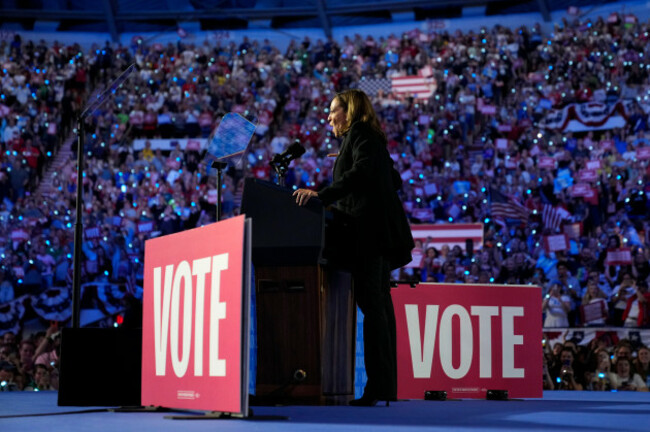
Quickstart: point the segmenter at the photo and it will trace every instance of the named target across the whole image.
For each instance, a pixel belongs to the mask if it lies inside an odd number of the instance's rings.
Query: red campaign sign
[[[247,369],[242,367],[242,352],[247,346],[242,336],[248,334],[242,324],[245,287],[243,280],[245,216],[240,216],[206,226],[149,240],[145,244],[145,256],[143,310],[142,404],[177,408],[242,413],[247,413]]]
[[[398,399],[423,399],[426,390],[445,390],[450,398],[485,398],[488,389],[506,389],[511,397],[542,398],[542,361],[541,291],[539,287],[516,285],[427,284],[412,287],[403,284],[392,290],[397,325]]]
[[[496,148],[500,150],[507,150],[508,148],[508,140],[504,138],[497,138],[496,141]]]
[[[588,190],[586,190],[583,196],[583,198],[587,201],[594,200],[595,198],[597,202],[597,197],[598,189],[594,187],[589,186]]]
[[[539,158],[539,162],[538,164],[539,168],[548,169],[555,169],[556,163],[555,159],[552,157],[547,156],[543,156]]]
[[[186,150],[200,151],[201,149],[201,142],[197,140],[188,140],[186,146]]]
[[[631,248],[620,248],[618,249],[608,249],[606,258],[605,263],[607,265],[628,265],[632,264]]]
[[[587,161],[585,165],[587,170],[597,170],[602,168],[602,164],[600,160],[595,160],[591,161]]]
[[[606,150],[610,150],[614,148],[614,142],[610,140],[604,140],[600,142],[600,146],[601,150],[605,151]]]
[[[558,234],[560,235],[544,236],[544,244],[545,248],[548,253],[559,251],[565,251],[569,249],[569,240],[567,234]]]
[[[596,181],[598,178],[598,174],[597,170],[593,169],[583,169],[579,171],[578,176],[579,181],[584,182],[589,182]]]
[[[13,271],[16,277],[21,278],[23,278],[25,275],[25,271],[23,267],[19,266],[15,266],[14,268],[13,266]]]
[[[34,217],[25,217],[23,220],[24,224],[29,227],[35,227],[39,222],[44,223],[48,222],[46,218],[44,221],[38,218]]]
[[[25,230],[21,229],[16,229],[11,232],[11,237],[12,241],[25,241],[29,239],[30,237],[28,233]]]
[[[584,197],[591,196],[592,190],[590,185],[584,183],[580,183],[571,187],[571,196],[574,197]]]
[[[497,127],[497,130],[502,133],[507,132],[511,132],[512,130],[512,126],[509,124],[502,124]]]
[[[506,156],[505,164],[504,164],[506,169],[516,169],[518,165],[518,158]]]
[[[176,170],[180,169],[181,165],[181,163],[179,159],[177,158],[168,158],[166,162],[166,166],[171,169]]]
[[[433,210],[429,208],[417,208],[412,210],[412,212],[411,216],[421,221],[425,221],[430,222],[433,218]]]
[[[583,198],[585,202],[587,202],[592,205],[598,205],[599,201],[598,196],[598,189],[596,188],[590,188],[590,191],[586,194],[585,194]]]
[[[639,160],[646,160],[650,159],[650,147],[641,147],[636,150],[636,158]]]
[[[597,301],[587,304],[581,305],[580,310],[581,320],[583,324],[602,324],[608,316],[607,309],[607,302],[603,299],[598,299],[601,301]]]
[[[484,106],[480,107],[480,112],[485,115],[496,115],[497,109],[498,108],[494,105],[482,105]]]

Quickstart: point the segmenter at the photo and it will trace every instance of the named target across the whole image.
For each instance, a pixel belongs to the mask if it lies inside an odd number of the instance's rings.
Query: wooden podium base
[[[289,404],[325,405],[346,403],[354,394],[355,324],[356,312],[351,289],[351,279],[348,273],[325,271],[319,266],[270,267],[255,268],[257,312],[258,358],[257,382],[255,403],[266,405]]]

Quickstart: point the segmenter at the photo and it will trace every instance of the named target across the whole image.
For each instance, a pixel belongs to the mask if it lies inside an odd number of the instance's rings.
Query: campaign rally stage
[[[224,412],[246,416],[248,412],[250,277],[251,273],[250,222],[241,216],[203,227],[147,241],[145,248],[144,310],[142,344],[142,404],[174,408]],[[398,397],[402,399],[423,399],[426,391],[446,391],[451,398],[485,398],[488,390],[507,390],[509,397],[542,397],[542,360],[541,287],[502,285],[426,284],[400,285],[392,290],[397,325],[398,365]]]

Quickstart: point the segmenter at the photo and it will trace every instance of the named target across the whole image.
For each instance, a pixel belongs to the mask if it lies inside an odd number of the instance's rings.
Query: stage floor
[[[86,407],[58,407],[56,392],[0,392],[0,432],[27,431],[96,432],[197,431],[255,431],[288,432],[319,431],[328,432],[349,431],[393,431],[400,430],[414,432],[418,430],[491,431],[559,431],[650,431],[650,393],[621,392],[617,393],[593,392],[545,392],[543,399],[496,401],[476,400],[420,401],[405,401],[392,403],[389,407],[362,408],[343,406],[329,406],[315,407],[305,406],[253,407],[254,417],[250,419],[204,420],[171,420],[163,418],[170,413],[146,413],[88,412]]]

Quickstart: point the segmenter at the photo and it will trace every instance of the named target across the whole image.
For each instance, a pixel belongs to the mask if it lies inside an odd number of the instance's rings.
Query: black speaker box
[[[141,406],[141,398],[142,329],[126,328],[64,328],[62,331],[58,406]]]

